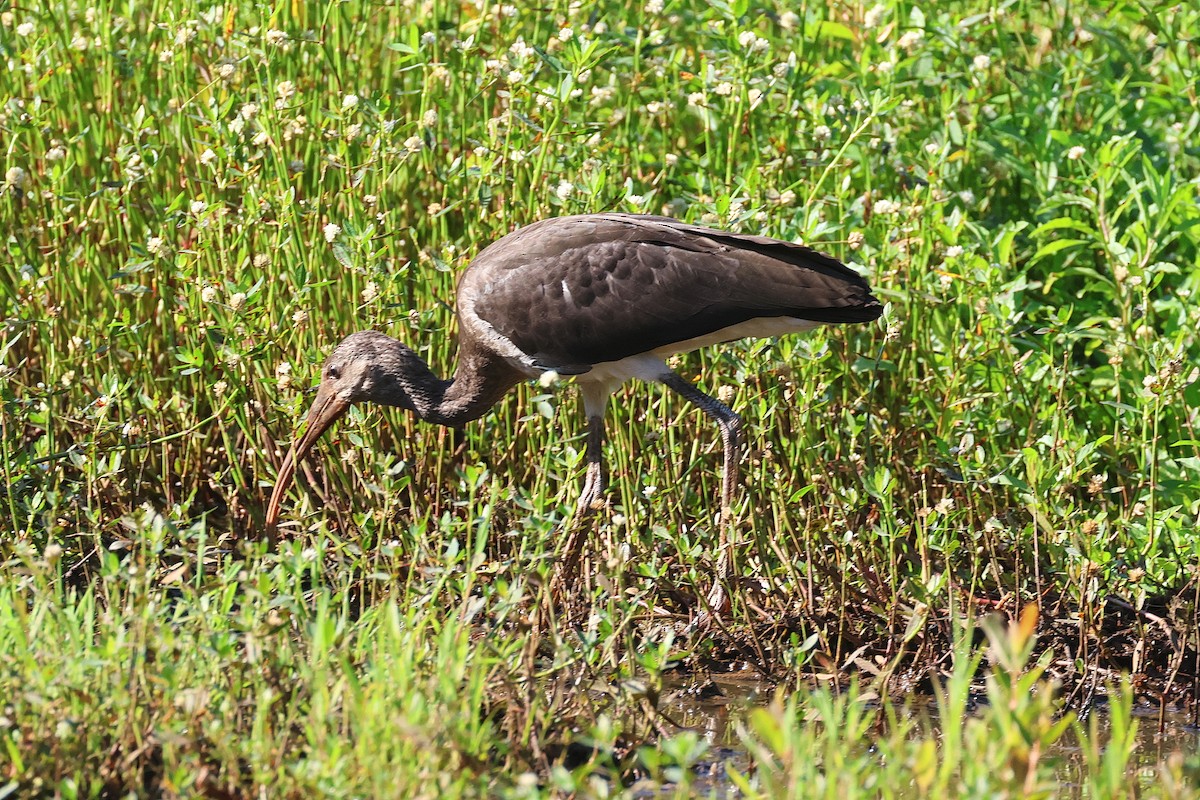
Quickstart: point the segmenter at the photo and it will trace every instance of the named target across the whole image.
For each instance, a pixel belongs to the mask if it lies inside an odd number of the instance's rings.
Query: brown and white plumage
[[[587,510],[600,499],[603,490],[602,453],[604,408],[611,391],[630,378],[660,381],[699,405],[721,428],[725,458],[721,499],[724,510],[733,502],[740,422],[733,412],[671,372],[664,361],[669,355],[739,338],[777,336],[826,324],[868,322],[883,312],[865,280],[835,259],[804,246],[761,237],[713,230],[660,217],[612,213],[548,219],[520,229],[485,248],[464,272],[458,285],[459,355],[454,378],[442,381],[406,345],[371,330],[350,335],[328,357],[304,435],[295,442],[283,464],[267,512],[267,528],[274,531],[284,490],[296,466],[320,435],[355,402],[370,401],[408,408],[424,420],[454,427],[481,416],[517,383],[551,371],[574,378],[581,386],[589,427],[586,483],[578,505]]]

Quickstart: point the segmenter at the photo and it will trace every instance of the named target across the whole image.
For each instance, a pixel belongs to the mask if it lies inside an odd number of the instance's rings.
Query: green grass
[[[1059,698],[1016,703],[1036,721],[1087,703],[1122,671],[1150,699],[1189,697],[1196,670],[1200,487],[1197,180],[1196,11],[1116,3],[750,5],[747,1],[518,8],[491,4],[65,2],[0,6],[0,140],[3,144],[0,418],[0,782],[43,795],[432,796],[612,791],[623,769],[679,779],[703,745],[657,735],[647,704],[665,669],[748,661],[792,687],[817,674],[858,677],[862,690],[807,689],[751,719],[744,739],[760,765],[745,793],[810,795],[838,752],[843,775],[909,795],[935,763],[945,793],[1034,792],[1019,782],[994,764],[1028,757],[1029,742],[983,735],[1007,724],[997,712],[951,736],[905,729],[891,705],[903,687],[933,674],[962,689],[971,657],[961,632],[980,616],[1042,604],[1034,677],[1058,682]],[[673,627],[696,612],[715,562],[718,432],[697,412],[653,386],[621,390],[609,419],[612,510],[594,532],[574,618],[549,602],[548,580],[582,474],[582,409],[571,387],[524,386],[461,435],[420,424],[400,412],[358,408],[323,442],[288,500],[291,539],[273,553],[260,540],[264,502],[325,353],[345,333],[373,327],[403,338],[443,373],[454,363],[454,277],[488,241],[545,216],[612,209],[650,212],[810,243],[862,269],[890,308],[880,324],[719,348],[681,358],[679,371],[711,392],[726,386],[749,431],[733,611],[725,631],[687,639]],[[1086,730],[1095,758],[1080,791],[1102,798],[1127,792]],[[1141,796],[1187,796],[1195,775],[1168,761]],[[590,741],[603,752],[579,765],[564,748]],[[1005,673],[994,651],[979,676]]]

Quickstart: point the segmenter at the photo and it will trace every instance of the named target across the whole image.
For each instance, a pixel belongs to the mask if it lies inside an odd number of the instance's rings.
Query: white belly
[[[768,317],[754,319],[718,330],[705,335],[662,346],[646,353],[634,355],[620,360],[595,364],[589,372],[577,376],[577,381],[602,383],[614,388],[633,377],[648,381],[657,381],[671,372],[664,362],[669,356],[691,351],[715,344],[747,338],[770,338],[782,335],[807,331],[820,326],[824,323],[792,317]]]

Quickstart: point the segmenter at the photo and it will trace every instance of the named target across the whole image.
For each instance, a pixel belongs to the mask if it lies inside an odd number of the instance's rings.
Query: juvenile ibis
[[[519,382],[552,372],[574,378],[580,386],[588,424],[585,483],[577,506],[584,515],[600,502],[604,488],[603,419],[609,394],[630,378],[661,382],[701,408],[718,424],[723,442],[722,519],[734,502],[741,420],[733,411],[668,369],[666,357],[717,343],[751,337],[772,337],[829,324],[867,322],[880,317],[883,308],[861,276],[830,256],[799,244],[706,228],[656,216],[608,213],[547,219],[524,227],[487,246],[462,274],[456,294],[460,349],[453,379],[442,379],[408,346],[377,331],[354,332],[337,345],[325,363],[306,427],[285,457],[265,516],[268,533],[274,535],[283,496],[297,465],[323,433],[356,402],[369,401],[408,409],[427,422],[456,427],[481,416]],[[719,572],[728,570],[726,526],[722,525]]]

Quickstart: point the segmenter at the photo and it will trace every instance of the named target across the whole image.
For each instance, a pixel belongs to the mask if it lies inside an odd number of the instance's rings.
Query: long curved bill
[[[349,409],[350,402],[338,396],[322,383],[307,416],[307,426],[304,434],[294,441],[279,470],[276,483],[267,510],[265,522],[266,532],[270,538],[274,540],[282,499],[293,478],[297,464],[306,457],[315,443],[326,430]]]

